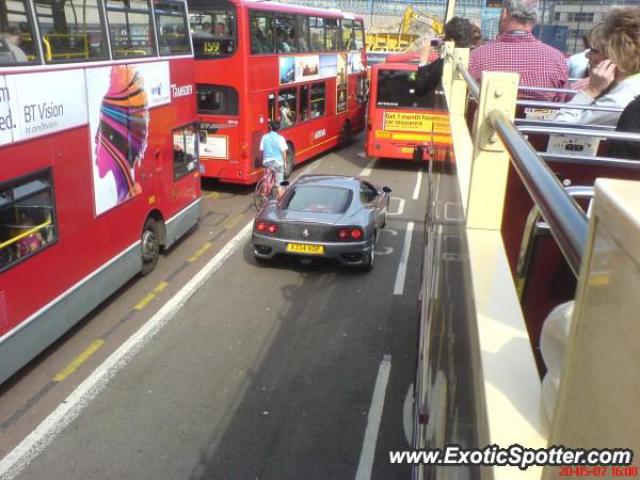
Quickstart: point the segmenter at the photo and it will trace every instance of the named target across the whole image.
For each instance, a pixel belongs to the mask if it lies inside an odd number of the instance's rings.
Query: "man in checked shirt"
[[[480,82],[482,71],[499,71],[520,73],[520,86],[555,88],[563,88],[567,82],[568,76],[567,62],[562,53],[554,48],[541,42],[534,37],[532,32],[537,20],[538,0],[503,0],[500,17],[499,34],[495,40],[484,44],[471,51],[469,63],[469,73]],[[549,92],[521,91],[518,98],[548,101],[564,101],[564,94]]]

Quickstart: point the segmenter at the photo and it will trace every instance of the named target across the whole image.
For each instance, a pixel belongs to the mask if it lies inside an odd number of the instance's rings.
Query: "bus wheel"
[[[293,144],[291,142],[287,142],[287,146],[288,146],[285,165],[284,176],[285,179],[288,179],[291,174],[294,167],[295,155]]]
[[[341,148],[345,148],[351,144],[353,138],[353,134],[350,121],[346,121],[343,126],[340,132],[339,139],[339,144]]]
[[[145,276],[151,273],[154,269],[158,261],[160,252],[160,234],[158,222],[150,216],[146,221],[143,228],[141,240],[142,262],[141,275]]]

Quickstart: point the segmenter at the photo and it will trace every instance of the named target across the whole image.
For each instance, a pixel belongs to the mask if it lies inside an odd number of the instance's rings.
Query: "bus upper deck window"
[[[231,6],[223,8],[212,8],[192,9],[190,12],[189,23],[193,41],[195,57],[199,59],[211,59],[229,56],[235,53],[236,49],[236,18],[235,7]]]
[[[267,54],[275,52],[274,45],[273,18],[271,14],[267,13],[252,11],[251,14],[251,50],[252,54]]]
[[[156,55],[156,49],[152,26],[152,20],[148,0],[107,0],[107,14],[113,54],[113,58],[142,57]]]
[[[353,20],[343,19],[341,33],[342,31],[342,45],[343,49],[349,51],[357,50],[355,39],[354,24]]]
[[[38,53],[34,39],[35,39],[33,25],[30,23],[25,0],[6,0],[4,9],[0,9],[0,15],[6,15],[5,20],[0,28],[0,66],[8,66],[31,63],[35,63],[39,61]]]
[[[276,48],[277,53],[294,53],[298,52],[298,41],[297,28],[295,18],[293,15],[278,15],[275,20]]]
[[[356,46],[353,50],[361,51],[364,49],[365,43],[364,27],[361,19],[354,22],[354,34]]]
[[[167,0],[155,0],[154,5],[156,20],[156,24],[159,46],[160,55],[189,54],[191,50],[188,33],[185,7],[183,3]]]
[[[309,17],[309,23],[310,41],[311,51],[321,52],[326,50],[325,44],[324,29],[324,19],[319,17]]]
[[[63,2],[52,2],[48,0],[35,0],[36,13],[41,35],[44,55],[46,63],[67,62],[84,62],[94,60],[105,60],[108,56],[105,33],[102,20],[102,15],[97,0],[67,0]]]
[[[338,20],[336,19],[326,19],[324,23],[325,25],[325,43],[327,51],[335,51],[339,49]]]
[[[296,23],[297,27],[296,30],[298,41],[298,52],[309,52],[309,26],[308,17],[300,15],[296,17]]]

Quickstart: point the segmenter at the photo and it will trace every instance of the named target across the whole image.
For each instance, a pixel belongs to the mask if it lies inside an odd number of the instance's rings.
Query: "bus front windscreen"
[[[426,108],[433,107],[433,100],[432,95],[427,95],[419,97],[415,93],[417,72],[404,70],[388,70],[382,69],[378,71],[376,107],[381,108]]]

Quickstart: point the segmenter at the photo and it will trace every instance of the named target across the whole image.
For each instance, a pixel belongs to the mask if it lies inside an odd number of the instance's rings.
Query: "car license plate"
[[[294,253],[312,255],[324,255],[324,246],[322,245],[296,244],[298,243],[288,243],[285,250],[289,253]]]

